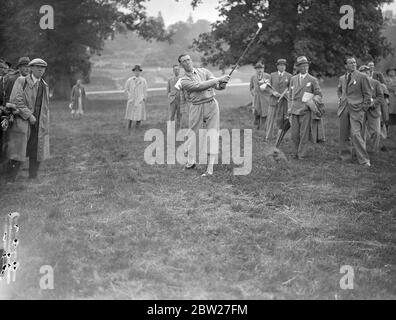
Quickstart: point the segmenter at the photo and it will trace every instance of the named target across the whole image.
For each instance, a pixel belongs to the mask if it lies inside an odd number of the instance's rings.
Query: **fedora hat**
[[[16,68],[17,68],[24,65],[28,65],[30,62],[30,58],[28,57],[21,57],[21,59],[20,57],[16,66]]]
[[[254,66],[255,69],[264,68],[264,66],[261,62],[257,62],[259,63],[256,63],[255,68]]]
[[[310,64],[310,63],[306,57],[307,56],[299,56],[296,60],[296,66],[300,66],[302,64]]]
[[[287,60],[285,59],[278,59],[276,63],[276,65],[281,65],[279,64],[287,65]]]
[[[34,59],[28,63],[28,66],[38,66],[47,67],[48,64],[42,59],[38,58],[37,58],[35,59]]]
[[[142,72],[143,71],[140,65],[135,65],[132,70],[133,71],[138,70]]]

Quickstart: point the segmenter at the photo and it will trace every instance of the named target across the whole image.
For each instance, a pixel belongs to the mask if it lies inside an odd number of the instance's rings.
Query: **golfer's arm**
[[[219,81],[217,78],[209,80],[200,82],[192,80],[188,80],[186,79],[181,81],[182,87],[182,88],[188,91],[203,91],[207,89],[215,87],[218,83]]]

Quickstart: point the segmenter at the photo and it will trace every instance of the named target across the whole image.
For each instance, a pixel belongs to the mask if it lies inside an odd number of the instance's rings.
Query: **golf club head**
[[[261,22],[260,22],[256,25],[258,25],[258,29],[256,33],[256,35],[259,33],[263,26]]]

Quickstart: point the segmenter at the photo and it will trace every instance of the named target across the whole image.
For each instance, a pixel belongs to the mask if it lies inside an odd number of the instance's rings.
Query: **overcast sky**
[[[149,14],[155,16],[161,11],[166,26],[174,23],[180,21],[186,21],[190,14],[191,13],[193,17],[194,21],[200,19],[204,19],[208,20],[212,22],[218,20],[218,13],[216,9],[218,5],[218,0],[203,0],[203,3],[198,6],[195,10],[192,9],[191,5],[191,0],[180,0],[177,2],[174,0],[151,0],[146,3],[147,10]]]
[[[176,22],[181,21],[186,21],[190,14],[191,13],[193,17],[194,21],[201,19],[205,19],[213,22],[219,19],[218,14],[216,8],[218,5],[218,0],[203,0],[203,3],[198,6],[194,11],[190,4],[192,0],[180,0],[177,2],[174,0],[149,0],[146,5],[149,15],[157,16],[159,10],[161,11],[166,25],[167,26]],[[396,14],[396,3],[394,2],[390,5],[384,6],[384,9],[392,9]]]

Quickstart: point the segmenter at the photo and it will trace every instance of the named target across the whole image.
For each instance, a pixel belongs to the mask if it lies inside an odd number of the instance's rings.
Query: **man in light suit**
[[[352,149],[350,143],[350,137],[357,156],[358,162],[363,165],[369,167],[371,166],[368,154],[366,148],[366,143],[362,133],[363,129],[365,114],[371,104],[371,89],[368,77],[364,74],[356,70],[357,66],[355,57],[348,57],[344,60],[346,68],[346,74],[340,77],[337,93],[340,100],[337,114],[340,119],[340,158],[344,161],[352,160]]]
[[[371,71],[369,66],[364,65],[359,68],[359,71],[365,74],[369,77],[370,84],[372,92],[372,102],[370,107],[366,113],[363,127],[364,137],[368,137],[365,139],[372,144],[373,151],[377,153],[380,147],[381,129],[381,111],[385,103],[383,90],[380,81],[376,80],[371,77]]]
[[[308,104],[302,99],[309,95],[311,96],[309,100],[321,100],[322,95],[318,80],[308,73],[309,67],[309,60],[304,56],[297,57],[296,66],[299,72],[291,78],[289,86],[289,96],[288,113],[291,119],[291,133],[294,150],[294,154],[293,157],[297,159],[303,159],[307,157],[308,153],[308,145],[309,141],[312,137],[311,130],[311,110]]]
[[[270,84],[272,88],[270,88],[271,98],[268,119],[269,119],[268,128],[268,139],[274,138],[274,130],[280,131],[284,121],[287,116],[288,105],[287,94],[288,89],[290,80],[292,76],[290,73],[286,72],[287,61],[284,59],[278,59],[276,64],[278,71],[271,73],[270,78]]]

